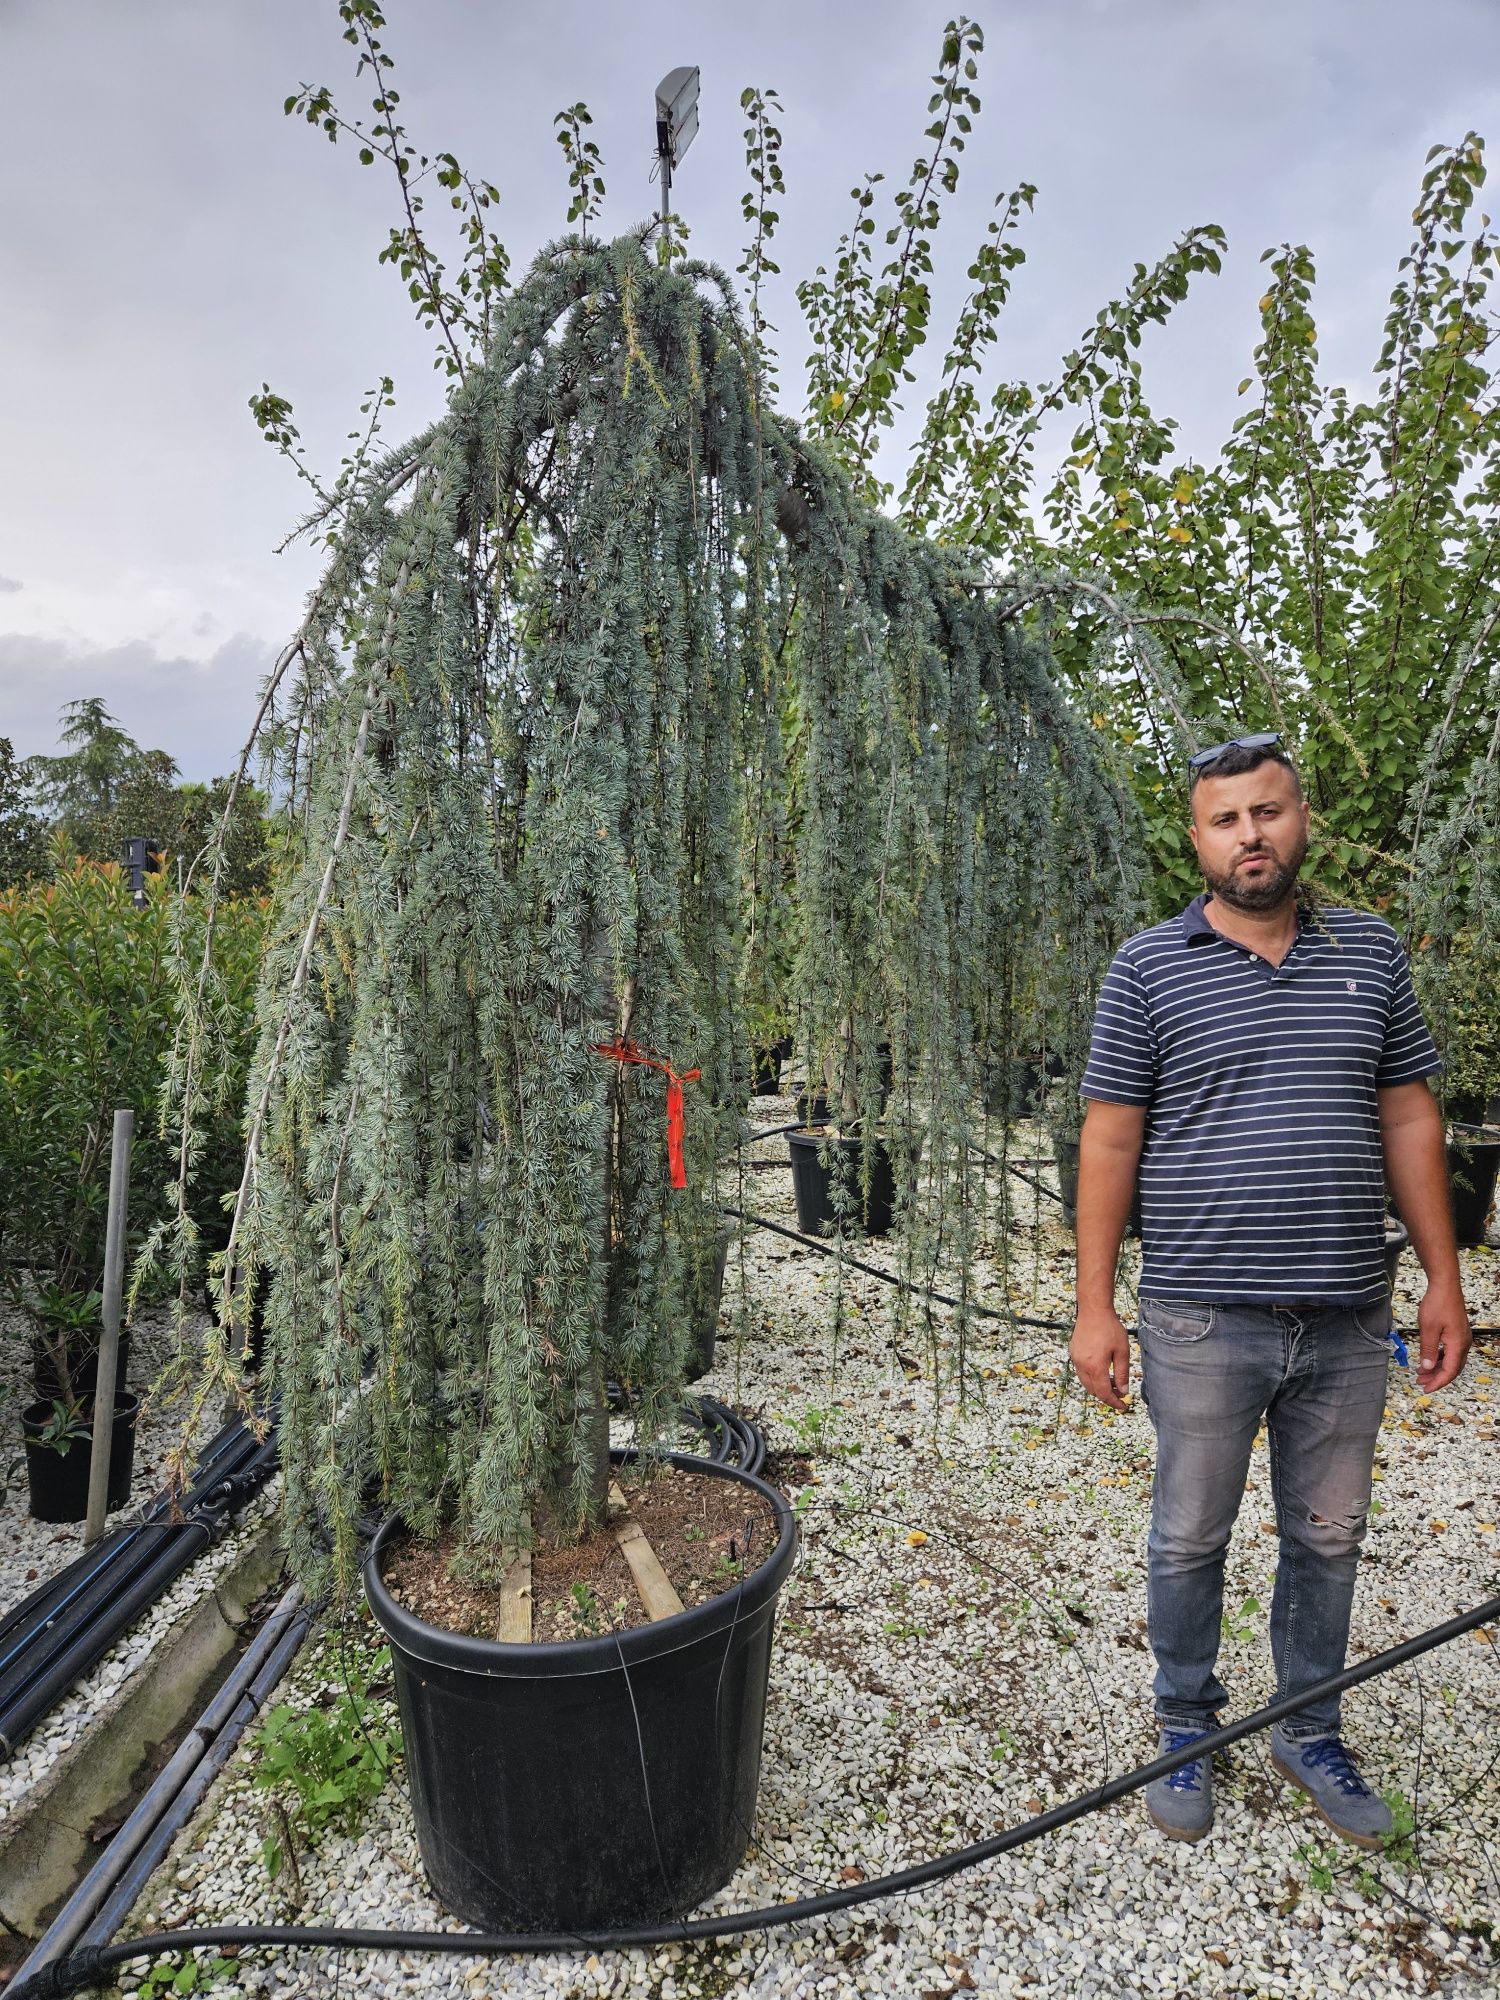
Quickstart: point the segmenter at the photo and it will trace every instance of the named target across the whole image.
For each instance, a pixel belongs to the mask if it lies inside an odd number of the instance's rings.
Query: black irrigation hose
[[[1210,1756],[1315,1701],[1330,1697],[1393,1669],[1500,1616],[1500,1597],[1494,1597],[1461,1615],[1198,1738],[1177,1751],[1136,1768],[1001,1833],[909,1868],[836,1890],[731,1915],[587,1934],[497,1934],[306,1926],[209,1926],[150,1934],[122,1944],[85,1948],[22,1979],[9,1990],[11,2000],[54,2000],[107,1982],[116,1969],[135,1959],[203,1948],[232,1949],[254,1944],[402,1952],[420,1951],[467,1956],[524,1955],[634,1949],[737,1937],[814,1919],[930,1885],[1011,1851],[1090,1814],[1199,1758]]]
[[[946,1306],[960,1309],[962,1302],[946,1294],[891,1273],[855,1257],[841,1254],[836,1245],[772,1221],[753,1212],[722,1204],[718,1212],[779,1235],[819,1254],[840,1260],[845,1266],[879,1279],[894,1287]],[[1016,1326],[1047,1330],[1069,1330],[1071,1322],[1025,1316],[971,1302],[964,1309],[975,1315]]]
[[[718,1213],[745,1221],[749,1226],[767,1230],[825,1257],[839,1258],[838,1246],[749,1211],[722,1204]],[[849,1267],[938,1304],[959,1309],[961,1302],[951,1296],[921,1285],[846,1254],[840,1260]],[[1073,1321],[1014,1314],[971,1301],[966,1309],[974,1315],[1021,1327],[1050,1331],[1071,1332]],[[1500,1334],[1500,1324],[1478,1323],[1470,1328],[1475,1341],[1485,1341]]]
[[[200,1554],[223,1534],[231,1518],[275,1470],[277,1451],[274,1435],[260,1443],[238,1419],[220,1432],[203,1454],[194,1483],[179,1503],[180,1519],[170,1519],[175,1507],[171,1495],[160,1495],[144,1521],[118,1531],[106,1549],[90,1551],[14,1609],[3,1627],[4,1652],[0,1656],[0,1761],[7,1760],[51,1709]]]
[[[758,1476],[764,1467],[766,1456],[765,1436],[756,1424],[731,1408],[709,1397],[685,1395],[682,1414],[685,1421],[703,1432],[709,1443],[708,1457],[712,1462],[736,1467]],[[628,1414],[628,1405],[624,1392],[618,1383],[610,1382],[607,1386],[611,1411]]]

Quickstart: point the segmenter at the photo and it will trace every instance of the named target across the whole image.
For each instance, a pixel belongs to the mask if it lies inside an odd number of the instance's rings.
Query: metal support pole
[[[86,1548],[104,1531],[115,1407],[125,1250],[128,1222],[129,1166],[135,1113],[126,1108],[114,1112],[108,1203],[101,1342],[98,1355],[89,1489],[83,1540]]]

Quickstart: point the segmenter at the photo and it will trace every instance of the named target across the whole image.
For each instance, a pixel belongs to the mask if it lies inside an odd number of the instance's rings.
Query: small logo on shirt
[[[1357,985],[1355,981],[1351,979],[1346,981],[1346,990],[1351,994],[1357,992]]]

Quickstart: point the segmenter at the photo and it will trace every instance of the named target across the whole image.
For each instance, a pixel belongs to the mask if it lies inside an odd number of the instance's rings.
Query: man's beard
[[[1267,850],[1265,857],[1268,865],[1263,873],[1248,879],[1241,874],[1238,865],[1225,875],[1217,875],[1202,867],[1204,879],[1213,898],[1229,907],[1248,912],[1260,912],[1274,907],[1283,901],[1295,884],[1307,851],[1307,842],[1304,836],[1285,865]]]

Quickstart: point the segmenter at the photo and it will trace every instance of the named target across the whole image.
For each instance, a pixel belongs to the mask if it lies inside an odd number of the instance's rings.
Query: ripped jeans
[[[1389,1301],[1357,1309],[1317,1302],[1257,1305],[1138,1300],[1143,1391],[1158,1444],[1148,1548],[1148,1633],[1156,1663],[1156,1715],[1179,1726],[1207,1728],[1229,1696],[1217,1676],[1226,1549],[1243,1496],[1255,1435],[1265,1420],[1279,1552],[1270,1628],[1278,1698],[1339,1672],[1345,1660],[1357,1566],[1367,1523],[1374,1449],[1385,1402],[1392,1322]],[[1328,1696],[1287,1717],[1281,1728],[1294,1739],[1337,1732],[1340,1702]]]

